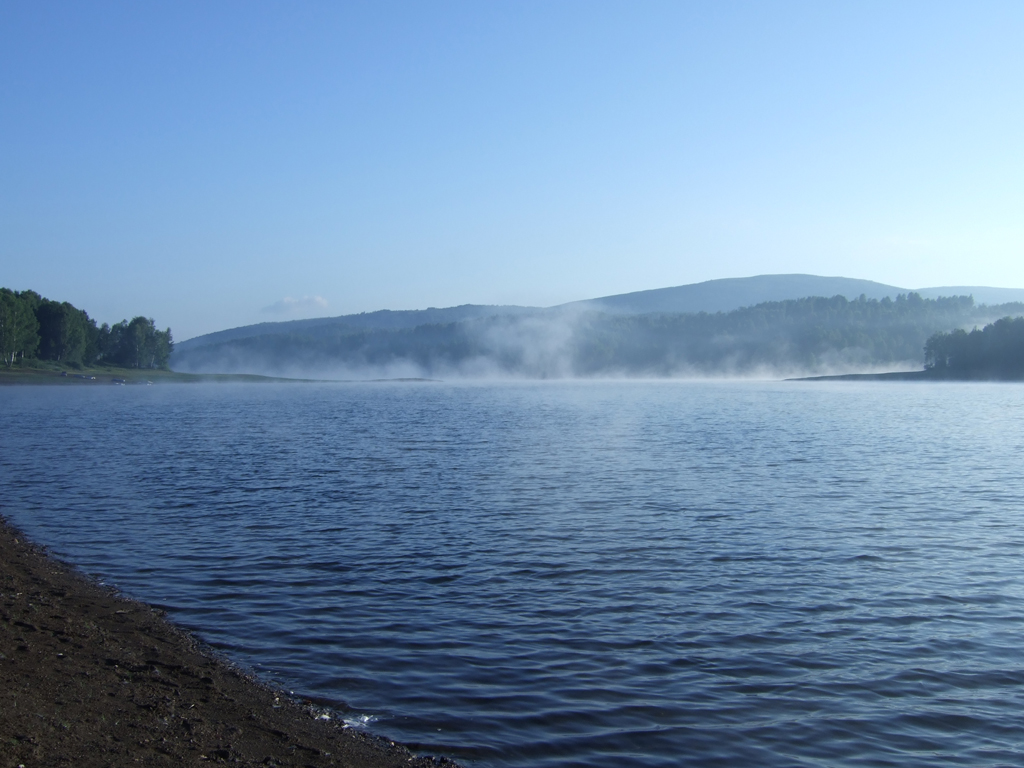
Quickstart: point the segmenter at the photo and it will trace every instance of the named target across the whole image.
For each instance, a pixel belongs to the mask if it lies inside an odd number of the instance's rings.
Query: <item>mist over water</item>
[[[385,378],[512,379],[778,378],[922,369],[925,343],[934,334],[962,327],[969,329],[1023,309],[1024,305],[975,306],[970,296],[923,299],[917,294],[899,295],[894,300],[846,299],[843,295],[766,302],[723,313],[650,312],[641,314],[606,312],[579,305],[548,309],[465,307],[397,313],[382,312],[263,327],[238,328],[184,342],[171,357],[174,370],[199,373],[244,373],[303,378],[371,380]]]
[[[160,605],[222,651],[288,689],[334,703],[343,716],[408,743],[479,766],[855,766],[1016,765],[1024,761],[1024,574],[1024,486],[1019,461],[1024,441],[1024,402],[1018,385],[622,381],[598,382],[4,389],[6,427],[0,434],[0,510],[35,538],[134,596]]]
[[[736,334],[672,328],[671,323],[685,323],[685,316],[666,316],[667,329],[655,317],[622,318],[572,308],[510,316],[503,316],[395,331],[387,329],[321,331],[321,335],[272,334],[187,349],[172,359],[174,370],[192,373],[237,373],[331,380],[371,380],[405,378],[436,378],[465,381],[647,378],[702,379],[747,378],[770,379],[858,372],[865,373],[921,369],[923,337],[901,347],[895,356],[888,351],[882,356],[868,344],[854,339],[849,346],[834,349],[827,343],[813,351],[801,348],[802,339],[766,339],[763,328]]]

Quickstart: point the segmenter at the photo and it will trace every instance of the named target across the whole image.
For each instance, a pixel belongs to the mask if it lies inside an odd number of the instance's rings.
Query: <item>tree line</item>
[[[913,292],[890,299],[818,297],[764,303],[728,312],[677,314],[618,315],[594,311],[574,312],[555,309],[398,329],[367,329],[341,322],[220,342],[178,352],[175,356],[176,370],[330,375],[411,368],[425,375],[515,375],[541,378],[571,376],[789,375],[854,371],[882,367],[920,366],[926,341],[937,332],[988,321],[1001,315],[1024,312],[1024,305],[975,306],[971,296],[925,299]]]
[[[131,368],[168,368],[173,342],[170,328],[158,331],[152,318],[140,316],[111,325],[105,323],[99,326],[86,312],[68,303],[48,299],[31,290],[18,292],[0,287],[0,356],[7,367],[30,364],[34,361],[50,361],[74,368],[99,364]]]
[[[937,333],[929,338],[925,346],[925,367],[937,376],[943,378],[970,379],[1024,379],[1024,317],[1011,318],[1007,316],[979,329],[968,332],[962,329]]]

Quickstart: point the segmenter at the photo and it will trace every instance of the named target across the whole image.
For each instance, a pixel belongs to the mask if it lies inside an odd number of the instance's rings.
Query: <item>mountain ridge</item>
[[[172,363],[176,371],[252,373],[299,378],[358,379],[413,378],[533,378],[765,376],[775,378],[803,375],[908,370],[919,367],[929,339],[937,334],[974,328],[1003,317],[1024,315],[1024,303],[979,306],[968,296],[926,299],[913,292],[874,300],[861,295],[851,301],[840,295],[765,302],[727,312],[622,314],[598,311],[550,309],[519,315],[490,315],[443,324],[424,324],[409,328],[358,328],[340,323],[324,325],[312,331],[254,336],[187,349]]]
[[[794,273],[718,279],[683,285],[632,292],[570,302],[545,308],[514,305],[484,305],[466,304],[453,307],[416,310],[378,310],[373,312],[289,321],[274,321],[232,328],[201,335],[175,344],[176,351],[183,352],[211,344],[265,335],[342,329],[381,330],[410,329],[425,324],[441,324],[491,317],[586,310],[618,314],[625,314],[725,312],[770,301],[781,301],[815,296],[830,297],[840,295],[850,300],[864,294],[869,299],[894,298],[898,295],[914,292],[925,298],[937,298],[941,296],[972,295],[978,304],[1000,304],[1024,300],[1024,289],[966,286],[908,289],[863,279]]]
[[[724,312],[769,301],[778,301],[816,296],[828,297],[839,295],[851,299],[863,294],[872,299],[892,298],[909,290],[861,279],[800,274],[779,274],[734,278],[723,278],[678,286],[632,292],[567,303],[561,307],[582,306],[608,312],[627,314],[669,313]]]

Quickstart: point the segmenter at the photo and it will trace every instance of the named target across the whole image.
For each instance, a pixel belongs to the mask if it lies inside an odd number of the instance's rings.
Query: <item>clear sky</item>
[[[1024,3],[942,2],[425,2],[0,2],[0,284],[73,302],[103,323],[145,313],[179,338],[263,320],[469,303],[540,305],[725,277],[792,271],[866,278],[905,287],[964,285],[1024,286]]]

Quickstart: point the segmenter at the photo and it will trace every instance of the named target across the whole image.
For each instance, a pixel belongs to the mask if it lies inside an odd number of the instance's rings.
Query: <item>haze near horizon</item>
[[[1021,220],[1024,153],[1015,132],[1022,118],[1024,7],[1014,3],[781,4],[437,4],[391,3],[328,5],[101,3],[84,6],[13,2],[0,5],[0,284],[68,300],[106,323],[144,313],[182,338],[262,321],[475,303],[541,306],[722,278],[777,273],[839,275],[901,286],[1024,286],[1024,225]]]

